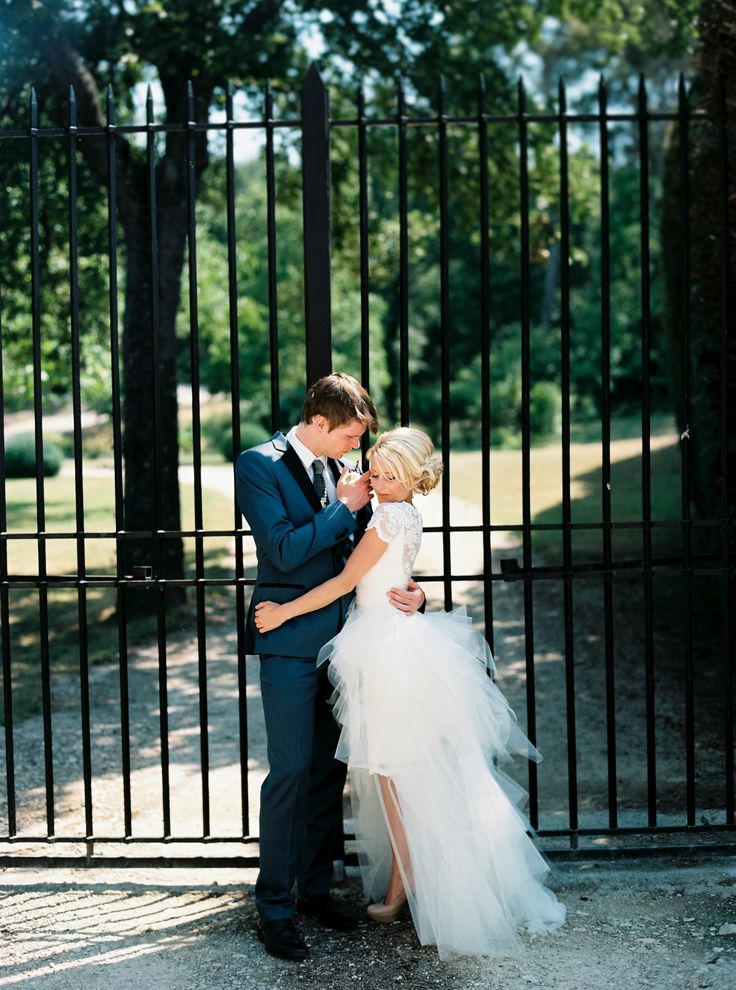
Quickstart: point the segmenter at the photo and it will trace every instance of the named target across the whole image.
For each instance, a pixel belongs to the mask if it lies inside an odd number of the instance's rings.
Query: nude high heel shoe
[[[386,924],[391,923],[397,920],[408,902],[407,896],[404,891],[392,904],[388,905],[384,903],[380,904],[372,904],[367,907],[366,911],[369,918],[376,922]]]

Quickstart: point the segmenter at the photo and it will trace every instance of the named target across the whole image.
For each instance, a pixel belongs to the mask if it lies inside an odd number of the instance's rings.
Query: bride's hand
[[[273,602],[265,601],[257,604],[255,611],[255,624],[258,630],[262,634],[274,630],[283,624],[284,620],[281,606]]]

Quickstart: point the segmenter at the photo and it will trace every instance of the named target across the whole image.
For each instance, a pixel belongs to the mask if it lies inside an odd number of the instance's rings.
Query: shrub
[[[74,439],[72,433],[46,433],[44,436],[44,444],[50,443],[58,446],[61,450],[65,458],[74,458]]]
[[[35,451],[35,437],[31,434],[24,434],[10,438],[6,446],[5,454],[6,466],[6,478],[22,478],[35,477],[36,472]],[[57,444],[48,440],[44,443],[43,452],[43,475],[49,477],[54,476],[59,473],[64,457],[63,452]]]
[[[532,388],[530,394],[530,420],[532,432],[545,436],[559,433],[560,428],[561,396],[558,386],[550,382],[538,381]]]

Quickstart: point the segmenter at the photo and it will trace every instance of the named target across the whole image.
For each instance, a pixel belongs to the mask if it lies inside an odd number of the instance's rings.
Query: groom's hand
[[[337,498],[352,512],[356,512],[368,503],[371,497],[370,490],[370,471],[366,472],[351,482],[345,480],[351,470],[348,465],[343,470],[337,482],[336,489]]]
[[[387,593],[390,602],[394,607],[408,615],[414,614],[422,605],[425,600],[425,595],[421,588],[411,579],[409,579],[407,590],[395,587],[390,589]]]

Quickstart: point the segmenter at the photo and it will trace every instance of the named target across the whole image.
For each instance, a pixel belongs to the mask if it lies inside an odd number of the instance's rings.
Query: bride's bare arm
[[[377,562],[386,550],[388,544],[381,540],[374,528],[370,528],[365,533],[340,574],[290,602],[279,604],[267,601],[256,604],[255,623],[260,633],[264,633],[277,628],[285,622],[300,615],[320,609],[353,590],[360,580]]]

